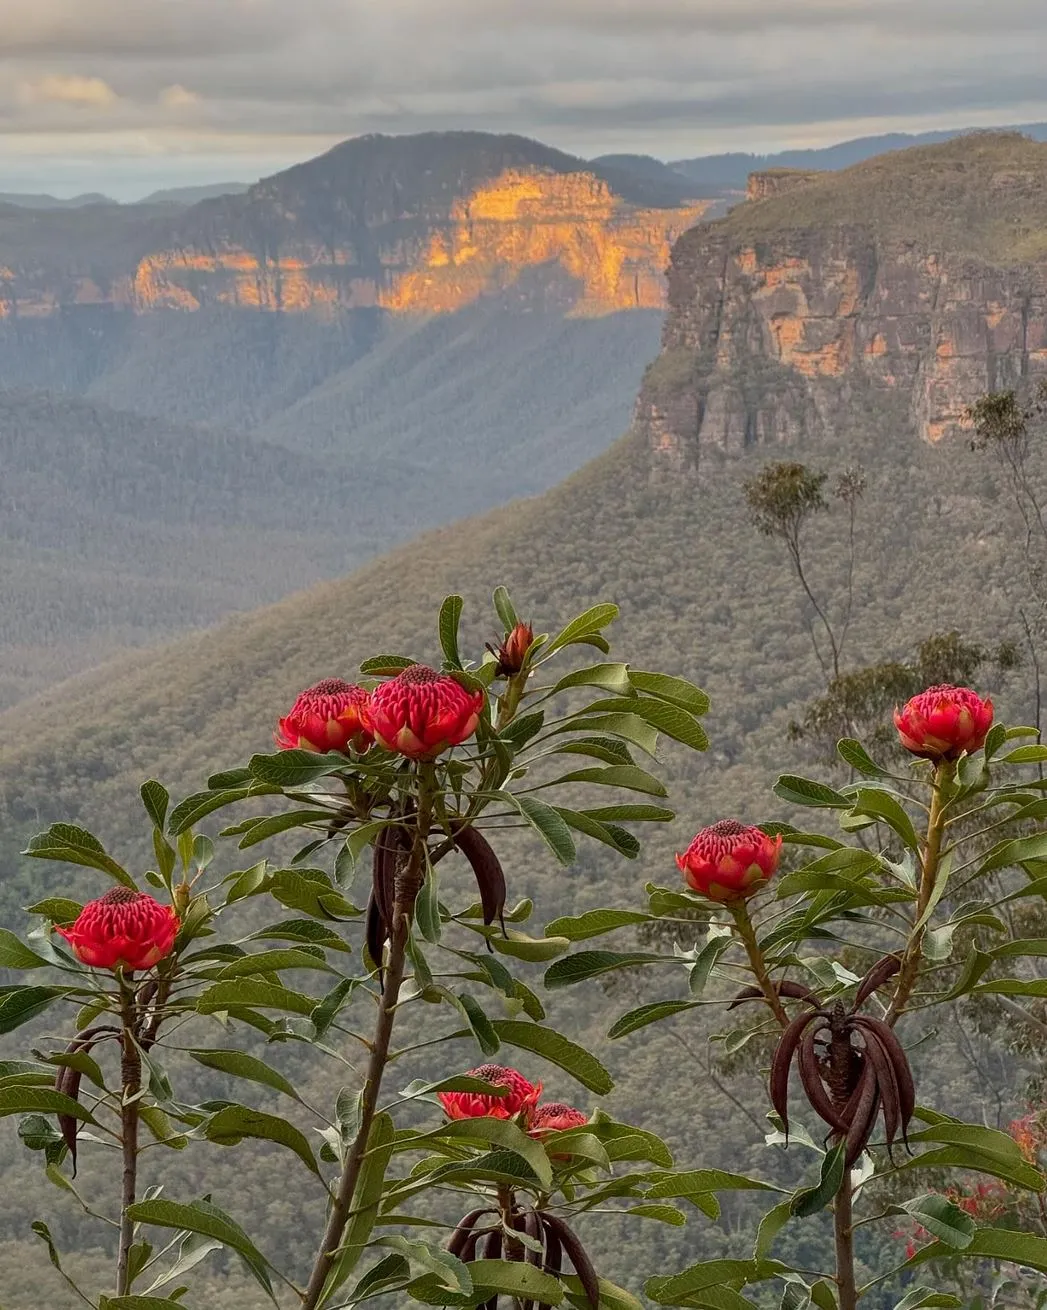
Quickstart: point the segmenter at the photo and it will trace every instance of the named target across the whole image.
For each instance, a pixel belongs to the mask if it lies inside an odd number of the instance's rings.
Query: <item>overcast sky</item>
[[[258,178],[359,133],[464,128],[522,132],[583,156],[623,149],[670,157],[822,144],[877,132],[1047,120],[1047,0],[0,0],[0,190],[103,191],[129,199],[162,185]]]

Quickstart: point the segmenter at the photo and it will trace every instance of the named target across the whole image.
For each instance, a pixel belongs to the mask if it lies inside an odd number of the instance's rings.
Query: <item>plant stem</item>
[[[746,900],[736,900],[728,903],[740,939],[745,948],[752,971],[763,994],[778,1023],[785,1029],[790,1021],[776,989],[771,981],[764,958],[759,946],[753,924],[749,915]]]
[[[910,998],[918,977],[922,960],[922,945],[926,929],[923,919],[932,897],[939,869],[942,841],[945,828],[946,785],[953,778],[954,766],[951,761],[941,760],[936,767],[926,836],[921,861],[921,873],[914,924],[903,957],[897,985],[885,1021],[893,1027],[901,1016]]]
[[[397,871],[393,913],[384,983],[362,1094],[359,1126],[344,1165],[337,1192],[332,1202],[325,1234],[303,1298],[302,1310],[313,1310],[320,1305],[344,1235],[377,1107],[383,1075],[388,1062],[397,1005],[405,971],[406,954],[414,905],[424,877],[426,845],[431,812],[432,789],[421,772],[415,840],[406,867]]]
[[[126,984],[121,983],[121,1008],[123,1021],[121,1067],[121,1147],[123,1164],[120,1227],[117,1272],[117,1296],[126,1296],[130,1293],[129,1270],[129,1256],[134,1234],[134,1225],[128,1211],[136,1200],[138,1149],[138,1132],[141,1074],[141,1058],[136,1042],[136,1007],[134,994]]]
[[[834,1226],[836,1270],[839,1310],[855,1310],[858,1298],[856,1287],[854,1259],[854,1228],[852,1220],[852,1193],[850,1181],[850,1173],[848,1169],[834,1203]]]

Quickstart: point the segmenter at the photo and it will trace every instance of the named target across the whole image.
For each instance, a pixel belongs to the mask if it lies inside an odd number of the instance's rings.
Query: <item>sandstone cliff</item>
[[[757,443],[793,441],[821,428],[842,428],[853,396],[905,398],[914,429],[933,442],[960,430],[964,408],[985,390],[1010,386],[1024,378],[1047,374],[1047,147],[1014,134],[976,134],[942,145],[885,155],[836,175],[785,173],[754,178],[749,200],[725,219],[684,234],[673,249],[669,278],[669,306],[661,355],[649,371],[637,407],[637,421],[656,448],[678,463],[694,462],[703,444],[729,451]]]
[[[331,316],[343,310],[373,307],[426,314],[456,311],[482,297],[536,281],[574,313],[588,316],[635,308],[660,308],[665,302],[664,271],[673,241],[700,217],[710,201],[686,201],[598,168],[521,138],[456,133],[410,138],[362,138],[256,185],[245,194],[204,202],[177,219],[144,221],[119,250],[107,249],[105,260],[89,247],[27,249],[0,234],[0,317],[46,317],[75,306],[106,306],[139,314],[218,307]]]

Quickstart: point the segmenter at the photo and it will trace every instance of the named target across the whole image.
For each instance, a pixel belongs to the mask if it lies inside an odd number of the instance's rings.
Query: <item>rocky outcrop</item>
[[[793,175],[780,195],[754,185],[756,201],[741,205],[726,219],[689,232],[674,247],[669,276],[669,306],[661,356],[649,371],[637,407],[637,419],[655,449],[677,464],[695,460],[702,443],[728,452],[758,443],[773,445],[841,424],[850,394],[904,396],[915,432],[935,442],[959,431],[966,406],[986,391],[1047,374],[1047,146],[1005,136],[968,138],[945,146],[906,151],[831,177]],[[961,202],[969,206],[970,220],[956,210]]]
[[[771,169],[752,173],[747,177],[746,200],[757,201],[783,194],[820,177],[819,171],[788,169]]]
[[[704,213],[711,201],[672,202],[638,183],[611,181],[572,158],[525,140],[468,133],[418,138],[363,138],[254,186],[245,194],[205,202],[166,223],[146,218],[121,250],[108,250],[104,278],[95,252],[61,239],[48,247],[41,227],[31,257],[0,228],[0,318],[46,318],[74,306],[105,306],[138,314],[218,308],[328,316],[365,307],[426,314],[456,311],[486,295],[554,289],[558,304],[581,316],[665,306],[665,267],[674,241]]]
[[[366,242],[339,241],[327,246],[292,242],[265,254],[234,245],[221,249],[171,249],[146,256],[134,271],[132,303],[140,313],[163,308],[191,310],[210,304],[299,312],[375,306],[401,312],[446,313],[515,285],[526,271],[542,267],[575,283],[576,313],[601,314],[623,309],[661,307],[665,302],[664,271],[673,241],[700,217],[709,201],[666,210],[641,208],[620,199],[605,182],[592,175],[512,169],[453,201],[446,216],[406,232],[395,222],[369,229]]]

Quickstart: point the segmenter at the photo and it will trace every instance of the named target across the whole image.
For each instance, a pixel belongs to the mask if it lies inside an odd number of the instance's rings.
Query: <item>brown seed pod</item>
[[[778,996],[806,1001],[813,1005],[818,1006],[818,997],[811,989],[802,984],[786,980],[774,984]],[[726,1009],[732,1010],[742,1003],[764,999],[764,992],[760,987],[750,986],[741,990]]]
[[[846,1163],[850,1167],[866,1148],[881,1114],[888,1151],[900,1133],[903,1141],[915,1108],[915,1087],[908,1059],[894,1031],[881,1019],[858,1013],[858,999],[849,1011],[839,1001],[830,1008],[818,1007],[800,1014],[784,1029],[772,1059],[769,1090],[771,1102],[788,1135],[788,1098],[789,1078],[794,1062],[810,1105],[829,1127],[832,1138],[846,1142]],[[897,957],[890,956],[878,962],[859,986],[856,996],[867,997],[899,968]]]
[[[563,1251],[570,1260],[580,1281],[593,1310],[599,1310],[600,1295],[599,1280],[593,1265],[580,1241],[570,1228],[558,1217],[543,1213],[543,1223],[547,1233],[552,1231],[558,1238]]]
[[[462,1251],[469,1236],[473,1231],[479,1219],[486,1215],[496,1213],[490,1208],[481,1207],[466,1214],[459,1222],[446,1245],[446,1249],[451,1255],[460,1256]]]
[[[869,997],[899,971],[901,967],[901,961],[897,956],[887,955],[871,968],[859,984],[855,997],[853,1007],[856,1012],[861,1007]]]
[[[505,877],[498,857],[484,835],[472,824],[456,826],[453,836],[454,843],[471,865],[480,895],[484,923],[489,926],[497,919],[505,932],[503,915],[507,892]]]

